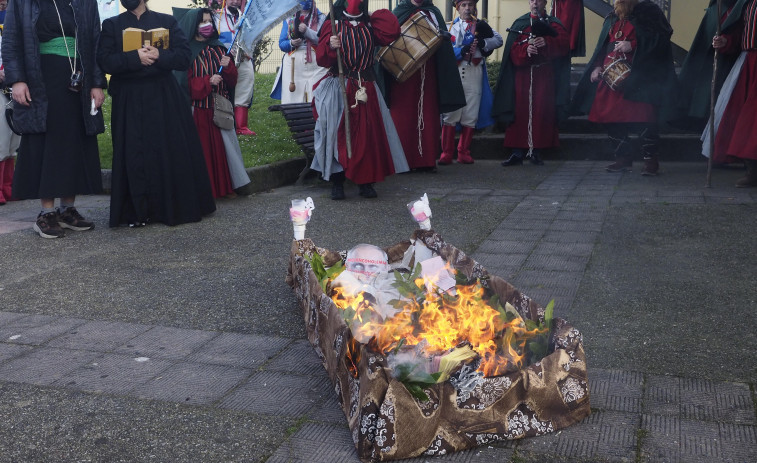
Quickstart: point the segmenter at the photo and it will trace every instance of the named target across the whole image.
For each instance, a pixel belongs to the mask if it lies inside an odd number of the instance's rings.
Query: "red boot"
[[[467,127],[463,126],[462,131],[457,149],[458,149],[458,162],[464,164],[473,164],[474,162],[473,158],[470,155],[470,147],[473,135],[475,129],[472,127]]]
[[[243,106],[234,106],[234,115],[236,130],[236,135],[256,135],[256,133],[252,131],[247,127],[248,121],[248,108]]]
[[[448,165],[452,163],[455,147],[455,126],[443,125],[441,136],[442,152],[438,162],[439,165]]]

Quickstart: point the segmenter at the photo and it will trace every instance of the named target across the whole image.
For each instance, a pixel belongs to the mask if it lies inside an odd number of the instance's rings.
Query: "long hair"
[[[639,0],[624,0],[621,4],[616,0],[613,5],[615,14],[621,19],[627,19],[630,15],[637,4],[638,4]]]

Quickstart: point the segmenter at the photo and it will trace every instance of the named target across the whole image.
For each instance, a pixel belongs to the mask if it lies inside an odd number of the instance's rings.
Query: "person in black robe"
[[[196,222],[216,209],[199,137],[185,98],[171,71],[186,71],[191,63],[192,57],[186,37],[172,16],[151,11],[145,5],[146,0],[120,0],[127,12],[104,21],[97,54],[97,62],[105,72],[111,74],[109,92],[112,97],[112,127],[113,157],[110,226],[115,227],[124,224],[141,227],[149,222],[161,222],[171,226],[189,222]],[[145,30],[164,28],[169,30],[169,47],[165,50],[146,45],[137,50],[123,52],[122,30],[130,27]]]

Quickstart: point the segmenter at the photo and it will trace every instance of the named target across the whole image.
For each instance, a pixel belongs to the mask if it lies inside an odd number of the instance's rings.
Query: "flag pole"
[[[711,188],[711,179],[713,162],[713,158],[715,154],[715,138],[716,134],[715,127],[716,86],[718,69],[718,60],[719,54],[718,49],[715,49],[714,54],[713,71],[711,84],[710,105],[710,138],[710,155],[708,158],[706,182],[705,188]],[[717,36],[721,35],[722,0],[717,0]]]
[[[346,90],[341,51],[341,47],[336,49],[339,74],[339,80],[342,96],[344,108],[344,120],[346,144],[348,159],[351,159],[352,155],[352,150],[349,117],[349,105]],[[334,7],[333,0],[329,0],[331,29],[332,36],[336,36],[336,25],[334,13]]]

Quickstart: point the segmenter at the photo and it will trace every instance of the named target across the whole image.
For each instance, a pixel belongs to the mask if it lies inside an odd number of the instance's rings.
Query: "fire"
[[[401,345],[414,346],[425,340],[428,345],[427,353],[442,354],[463,343],[469,343],[471,347],[481,358],[480,370],[486,376],[497,376],[523,367],[525,363],[526,343],[534,337],[547,331],[539,328],[528,330],[522,319],[517,317],[507,322],[504,310],[495,308],[490,305],[484,289],[479,283],[468,285],[456,285],[452,290],[445,292],[438,288],[439,276],[431,276],[412,280],[417,290],[403,295],[399,300],[399,313],[385,320],[375,308],[375,300],[372,295],[361,292],[353,294],[347,289],[338,286],[332,290],[332,299],[339,308],[344,311],[345,319],[349,321],[355,339],[387,354]]]

